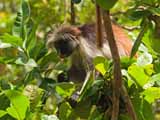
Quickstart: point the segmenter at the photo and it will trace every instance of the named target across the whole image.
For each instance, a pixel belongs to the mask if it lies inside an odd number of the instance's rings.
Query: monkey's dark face
[[[71,55],[77,46],[77,45],[76,41],[67,39],[59,39],[61,40],[57,40],[55,43],[54,41],[54,47],[55,47],[58,54],[61,58],[67,57]]]

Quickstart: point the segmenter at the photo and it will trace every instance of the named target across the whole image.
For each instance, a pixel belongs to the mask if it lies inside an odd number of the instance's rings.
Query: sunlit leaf
[[[106,58],[102,57],[96,57],[93,62],[96,69],[103,75],[105,75],[105,73],[106,73],[109,66],[108,60]]]
[[[6,95],[9,99],[11,103],[11,106],[7,108],[7,110],[8,114],[15,118],[19,120],[23,120],[25,118],[27,109],[28,109],[29,105],[29,101],[27,97],[23,95],[19,92],[14,90],[9,90],[5,92]]]
[[[121,74],[127,78],[128,87],[130,87],[134,84],[136,83],[131,79],[131,77],[127,71],[128,70],[124,70],[124,68],[121,72],[123,73]]]
[[[75,85],[71,83],[64,83],[66,82],[62,83],[64,82],[55,84],[54,85],[58,94],[64,97],[64,98],[68,96],[71,96],[75,90]]]
[[[135,82],[138,83],[138,86],[139,84],[142,88],[143,86],[144,85],[148,82],[149,78],[149,76],[145,74],[144,68],[141,67],[136,65],[132,65],[128,68],[128,72],[131,77],[134,78]]]
[[[156,87],[151,87],[147,89],[142,93],[144,96],[145,100],[146,100],[150,103],[156,102],[155,101],[155,100],[160,98],[160,88]]]

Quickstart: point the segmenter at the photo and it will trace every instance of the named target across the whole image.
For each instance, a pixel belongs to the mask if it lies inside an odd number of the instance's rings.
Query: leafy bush
[[[0,120],[15,120],[13,119],[21,120],[25,119],[28,120],[59,120],[74,120],[78,119],[99,120],[105,120],[110,119],[111,114],[110,111],[112,107],[112,87],[110,82],[113,78],[112,74],[113,66],[112,60],[107,60],[106,58],[100,57],[95,58],[94,63],[96,70],[100,72],[102,75],[95,80],[94,76],[94,72],[90,72],[85,83],[83,85],[79,95],[77,92],[77,85],[70,82],[58,82],[57,76],[63,73],[62,79],[65,79],[65,72],[70,64],[68,60],[61,62],[55,51],[51,52],[46,47],[46,38],[40,35],[43,28],[47,26],[43,32],[45,34],[53,19],[41,21],[44,16],[39,17],[36,19],[34,15],[39,14],[42,12],[47,13],[48,16],[50,10],[53,9],[53,15],[56,10],[56,4],[61,4],[63,3],[56,0],[51,0],[53,7],[36,1],[32,1],[33,4],[29,5],[28,0],[22,0],[21,4],[12,28],[12,33],[5,33],[0,36],[0,92]],[[141,38],[138,37],[134,45],[134,48],[131,54],[135,54],[139,48],[138,54],[138,58],[131,59],[127,57],[121,58],[121,64],[124,84],[133,103],[135,111],[139,120],[149,120],[158,119],[159,115],[158,112],[160,93],[160,71],[159,48],[159,36],[156,35],[159,30],[159,26],[155,28],[151,20],[149,18],[153,15],[157,15],[156,20],[159,19],[159,1],[155,0],[146,0],[144,1],[138,0],[129,2],[128,9],[125,15],[128,17],[125,21],[123,17],[117,20],[120,23],[126,24],[127,19],[134,22],[127,22],[129,26],[133,24],[137,25],[141,24],[139,28],[146,29]],[[120,113],[119,120],[131,120],[126,109],[126,102],[123,94],[120,100]],[[81,14],[89,8],[84,7],[80,15],[81,19],[80,22],[86,21],[92,16],[83,18]],[[54,19],[54,23],[59,22],[61,23],[64,19],[62,15]],[[118,2],[116,0],[107,7],[112,7],[116,3],[122,5],[122,1]],[[81,3],[82,6],[87,4],[92,7],[93,7],[89,1]],[[135,37],[140,30],[136,30],[132,35]],[[99,4],[106,8],[102,1],[99,1]],[[118,4],[113,11],[119,9]],[[82,1],[75,0],[74,2],[78,3]],[[92,9],[87,13],[93,13]],[[33,13],[35,12],[38,7],[38,13]],[[140,9],[142,5],[145,9]],[[146,22],[147,18],[147,26],[144,26]],[[143,46],[139,46],[143,41]],[[159,24],[157,20],[155,24]],[[121,16],[119,13],[117,17]],[[47,7],[48,9],[44,11]]]

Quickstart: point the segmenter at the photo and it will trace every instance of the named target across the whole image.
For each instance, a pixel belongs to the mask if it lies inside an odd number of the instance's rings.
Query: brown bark
[[[103,40],[102,31],[102,20],[101,11],[100,7],[96,4],[96,34],[97,46],[98,48],[102,48],[103,44]]]
[[[71,1],[71,24],[75,25],[73,24],[77,23],[75,21],[75,15],[74,2],[73,4],[72,0]]]

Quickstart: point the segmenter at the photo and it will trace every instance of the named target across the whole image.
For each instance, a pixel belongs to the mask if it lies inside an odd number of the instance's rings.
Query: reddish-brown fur
[[[121,45],[123,49],[124,49],[127,56],[129,56],[132,48],[132,42],[129,38],[128,36],[122,28],[117,25],[112,24],[113,31],[115,38],[117,42],[117,45]]]
[[[116,41],[116,42],[119,47],[117,48],[120,48],[124,50],[127,56],[129,56],[132,48],[132,42],[128,36],[127,33],[125,33],[124,29],[123,29],[117,25],[113,24],[112,25],[113,31]],[[80,30],[83,37],[88,38],[88,40],[89,40],[96,44],[96,42],[95,37],[96,39],[95,25],[93,24],[86,24],[84,25],[80,27],[79,26],[79,30]],[[103,32],[104,39],[106,39],[105,32]],[[105,41],[103,40],[103,42],[107,42]],[[91,33],[93,34],[90,34]]]

